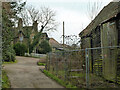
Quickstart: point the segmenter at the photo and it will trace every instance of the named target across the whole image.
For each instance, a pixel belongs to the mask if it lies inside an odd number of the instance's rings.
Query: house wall
[[[28,38],[23,38],[23,42],[27,47],[28,45]],[[14,44],[19,43],[21,43],[21,42],[20,42],[19,38],[15,38],[13,42]]]

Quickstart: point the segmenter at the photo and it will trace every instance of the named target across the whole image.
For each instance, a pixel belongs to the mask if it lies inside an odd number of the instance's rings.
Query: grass
[[[86,73],[84,72],[71,72],[67,73],[67,83],[71,82],[69,83],[72,84],[72,85],[77,87],[81,89],[85,89],[86,87]],[[89,75],[89,82],[90,88],[117,88],[117,86],[115,84],[111,83],[110,83],[106,81],[101,77],[91,73]],[[62,71],[58,70],[57,73],[55,68],[54,71],[51,65],[50,69],[51,68],[49,72],[50,73],[51,73],[57,77],[58,78],[62,80],[64,80],[65,76],[64,78],[65,72],[65,71],[60,70]],[[67,84],[62,85],[64,86]]]
[[[9,62],[3,62],[3,64],[13,64],[18,62],[16,59],[13,63],[13,61]]]
[[[37,65],[40,66],[45,66],[46,64],[45,63],[37,62]]]
[[[61,85],[67,88],[78,88],[70,83],[71,82],[64,81],[60,79],[56,76],[52,74],[48,71],[47,70],[43,70],[44,74],[57,82]]]
[[[2,89],[5,88],[10,88],[11,86],[10,87],[10,82],[6,72],[5,70],[2,70]],[[13,63],[13,61],[9,62],[3,62],[3,66],[5,64],[13,64],[18,62],[16,59]]]
[[[84,78],[85,77],[85,73],[80,73],[74,72],[70,72],[70,75],[73,76],[78,76]]]
[[[2,88],[10,88],[10,82],[8,78],[7,74],[4,69],[3,71],[2,69]]]
[[[6,72],[5,70],[2,70],[2,89],[5,88],[10,88],[11,86],[10,87],[10,82]],[[5,64],[13,64],[18,62],[16,59],[13,63],[13,61],[9,62],[3,62],[3,66]]]

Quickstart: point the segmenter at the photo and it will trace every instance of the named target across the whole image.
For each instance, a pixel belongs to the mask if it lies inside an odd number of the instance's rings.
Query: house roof
[[[94,29],[102,23],[114,17],[119,13],[120,13],[120,1],[118,2],[111,2],[100,11],[100,12],[90,24],[81,32],[79,34],[80,37],[83,37],[88,35],[88,37],[93,29]]]
[[[62,47],[61,44],[58,43],[54,38],[50,38],[49,43],[51,46],[52,47],[58,48]]]
[[[19,38],[19,34],[21,34],[21,32],[24,37],[25,38],[29,38],[26,36],[25,35],[23,32],[24,31],[19,31],[16,37],[14,38]]]

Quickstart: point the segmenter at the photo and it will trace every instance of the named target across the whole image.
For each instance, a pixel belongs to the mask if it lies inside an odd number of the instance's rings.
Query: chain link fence
[[[67,51],[63,51],[59,52],[51,53],[48,54],[48,58],[46,62],[47,67],[46,68],[48,71],[55,75],[59,78],[80,88],[118,88],[120,83],[120,46],[114,46],[110,47],[105,47],[89,48],[78,50]]]
[[[120,46],[112,46],[108,47],[104,47],[90,48],[86,49],[86,68],[87,66],[86,71],[86,87],[89,88],[119,88],[120,74]]]
[[[85,82],[85,50],[75,50],[73,51],[65,51],[53,53],[49,53],[48,56],[47,63],[46,61],[47,65],[47,70],[51,72],[51,73],[55,75],[59,78],[65,81],[68,81],[74,85],[79,85],[77,84],[82,85],[79,83],[84,82]],[[84,85],[85,88],[85,83],[83,83]],[[76,84],[76,80],[78,81]]]

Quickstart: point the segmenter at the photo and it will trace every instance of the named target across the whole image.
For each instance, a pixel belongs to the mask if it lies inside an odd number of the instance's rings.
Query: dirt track
[[[57,83],[46,76],[38,69],[43,67],[37,66],[37,64],[36,64],[39,59],[35,58],[25,57],[21,57],[17,56],[16,58],[18,61],[18,63],[12,64],[6,64],[5,66],[5,70],[6,70],[11,83],[11,88],[64,88],[58,84]]]

